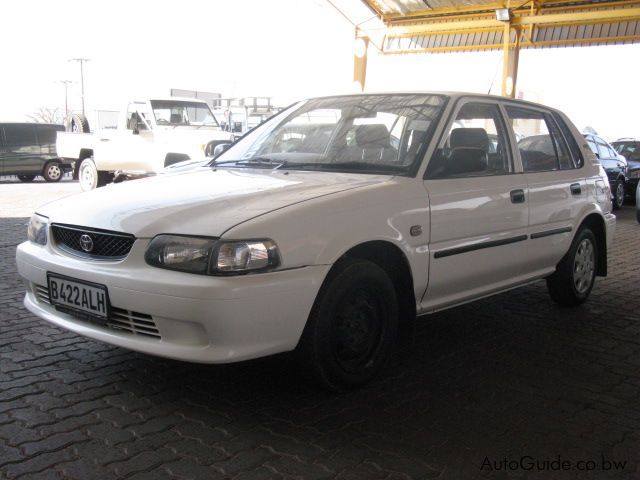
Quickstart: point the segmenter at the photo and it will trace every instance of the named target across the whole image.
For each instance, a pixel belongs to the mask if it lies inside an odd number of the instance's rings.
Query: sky
[[[85,102],[87,110],[117,109],[130,100],[169,95],[170,88],[192,89],[221,93],[224,97],[245,96],[269,96],[282,105],[310,96],[352,92],[354,27],[325,0],[211,0],[151,1],[24,0],[4,3],[0,27],[0,43],[4,47],[0,80],[0,120],[23,121],[40,106],[64,110],[64,87],[59,80],[74,80],[68,91],[70,108],[80,110],[80,66],[68,59],[82,57],[90,58],[85,70]],[[524,50],[521,54],[517,89],[526,98],[564,110],[580,129],[589,125],[610,141],[625,136],[640,136],[640,61],[640,45]],[[483,93],[500,93],[501,52],[404,55],[380,55],[370,48],[366,91],[417,90],[458,90]],[[371,13],[357,0],[335,0],[357,23]]]

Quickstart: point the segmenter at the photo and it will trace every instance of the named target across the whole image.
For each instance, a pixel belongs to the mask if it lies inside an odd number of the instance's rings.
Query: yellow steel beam
[[[640,37],[636,35],[623,35],[625,36],[607,37],[601,37],[585,39],[559,40],[554,40],[533,42],[527,41],[520,43],[520,48],[531,48],[553,46],[586,45],[596,43],[617,43],[631,41],[639,41]],[[393,55],[424,53],[436,53],[457,52],[489,50],[498,50],[504,48],[504,43],[461,46],[434,47],[415,49],[404,49],[388,50],[383,53]],[[516,43],[512,42],[509,45],[514,48]]]
[[[436,20],[438,16],[447,16],[447,19],[454,19],[459,17],[480,16],[493,16],[495,9],[503,8],[507,5],[505,1],[486,4],[479,4],[454,7],[427,9],[418,10],[404,14],[398,13],[383,13],[382,9],[374,2],[370,0],[364,2],[371,6],[374,11],[378,12],[382,20],[389,24],[397,24],[405,22],[415,22],[420,20],[429,21],[432,16],[432,20]],[[587,9],[591,8],[596,9],[609,9],[622,6],[626,7],[635,4],[640,4],[640,1],[632,0],[619,0],[604,4],[580,5],[576,5],[574,0],[553,0],[552,2],[540,0],[530,0],[526,3],[523,1],[511,11],[515,14],[528,11],[533,3],[538,8],[544,8],[545,11],[567,11]]]
[[[550,14],[519,16],[512,19],[511,25],[516,27],[521,26],[535,26],[542,27],[546,25],[570,25],[583,24],[595,22],[604,23],[640,20],[640,8],[629,8],[623,9]],[[480,20],[470,20],[446,22],[437,22],[400,26],[391,26],[383,29],[386,36],[392,37],[419,36],[434,33],[464,33],[468,30],[487,29],[504,29],[504,23],[494,19],[482,19]],[[369,35],[372,30],[361,31],[362,36]]]
[[[369,39],[365,37],[355,38],[356,43],[354,51],[354,66],[353,81],[357,84],[360,91],[364,90],[366,80],[367,64],[367,58]]]

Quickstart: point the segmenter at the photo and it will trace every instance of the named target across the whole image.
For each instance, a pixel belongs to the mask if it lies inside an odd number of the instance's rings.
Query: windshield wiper
[[[220,162],[214,162],[211,166],[216,166],[228,164],[234,164],[244,166],[273,167],[278,168],[286,164],[287,162],[283,160],[275,160],[268,157],[260,157],[254,157],[254,158],[239,160],[228,160]]]

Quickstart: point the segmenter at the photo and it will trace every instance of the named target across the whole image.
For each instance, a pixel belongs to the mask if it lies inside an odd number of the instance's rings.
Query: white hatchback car
[[[589,297],[596,275],[607,275],[607,252],[615,227],[608,178],[582,136],[562,112],[539,105],[496,97],[466,94],[396,93],[328,97],[305,100],[276,115],[243,137],[210,164],[188,171],[114,185],[48,204],[33,214],[28,230],[28,240],[17,248],[17,266],[26,283],[25,307],[47,321],[91,338],[137,351],[194,362],[225,363],[295,350],[310,372],[330,388],[345,388],[369,381],[390,354],[400,327],[421,315],[444,309],[545,278],[552,298],[562,305],[578,305]],[[546,135],[552,148],[538,149],[526,137]]]

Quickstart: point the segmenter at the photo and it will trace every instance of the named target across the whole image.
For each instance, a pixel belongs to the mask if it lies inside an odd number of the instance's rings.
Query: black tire
[[[58,182],[63,177],[64,173],[61,166],[61,163],[57,161],[52,161],[47,163],[46,163],[43,169],[42,175],[46,182]]]
[[[90,131],[89,123],[87,119],[84,115],[78,113],[74,113],[69,116],[68,121],[66,127],[66,132],[81,133],[89,133]]]
[[[619,209],[623,207],[625,196],[625,183],[623,179],[618,179],[615,184],[612,192],[613,196],[612,202],[614,209]]]
[[[363,260],[347,260],[336,266],[322,286],[306,325],[296,352],[305,371],[315,381],[332,390],[338,391],[359,386],[371,380],[387,360],[395,345],[398,328],[398,303],[393,283],[385,271],[374,263]]]
[[[35,179],[36,175],[17,175],[18,179],[22,182],[27,183],[31,182]]]
[[[570,307],[580,305],[588,298],[595,282],[598,254],[598,246],[593,232],[587,227],[582,227],[577,233],[567,253],[556,267],[556,271],[547,280],[547,287],[550,295],[555,302],[562,306]]]
[[[640,206],[637,206],[636,211],[636,218],[639,224],[640,222]]]

